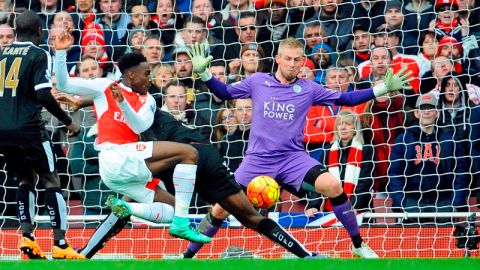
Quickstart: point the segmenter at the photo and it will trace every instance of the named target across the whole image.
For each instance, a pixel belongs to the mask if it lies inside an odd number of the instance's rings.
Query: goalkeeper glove
[[[214,58],[210,55],[207,57],[205,57],[205,45],[203,44],[199,44],[198,42],[190,46],[190,52],[187,52],[192,62],[193,70],[194,72],[198,73],[199,77],[203,80],[201,81],[206,81],[210,80],[212,76],[211,72],[207,68],[209,64],[213,59]]]
[[[389,68],[386,75],[384,79],[384,83],[374,87],[373,90],[376,98],[377,97],[381,96],[389,92],[392,92],[403,89],[412,89],[412,87],[407,83],[412,82],[413,78],[407,78],[413,73],[410,71],[407,72],[407,68],[403,67],[397,74],[393,75],[393,71],[392,68]]]

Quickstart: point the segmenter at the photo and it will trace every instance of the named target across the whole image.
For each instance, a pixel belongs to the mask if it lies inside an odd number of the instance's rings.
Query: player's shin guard
[[[188,218],[188,211],[191,201],[195,185],[197,165],[185,164],[178,164],[174,170],[173,177],[173,181],[175,189],[175,216],[184,218]]]
[[[357,221],[355,212],[353,209],[350,201],[344,192],[337,197],[330,199],[334,212],[336,216],[341,222],[348,232],[352,240],[354,247],[357,248],[361,247],[363,241],[360,235],[359,228]]]
[[[34,240],[33,232],[34,228],[34,223],[33,223],[35,212],[35,192],[32,186],[27,184],[22,184],[24,185],[20,185],[17,191],[17,204],[18,216],[20,223],[23,237],[27,237],[31,240]]]
[[[267,237],[278,244],[282,246],[292,253],[301,258],[313,255],[308,250],[283,228],[271,219],[265,218],[260,221],[258,228],[258,232]]]
[[[120,218],[111,213],[106,218],[95,231],[85,247],[83,247],[80,253],[84,255],[87,258],[92,258],[98,251],[102,249],[107,241],[119,233],[126,225],[130,219],[130,216],[122,218]]]
[[[199,232],[206,236],[213,237],[218,231],[223,221],[212,216],[211,213],[207,213],[200,223],[197,228]],[[190,242],[188,246],[186,251],[184,253],[184,258],[193,258],[198,251],[203,247],[204,243]]]
[[[67,215],[66,204],[61,192],[61,188],[46,188],[45,203],[50,219],[51,225],[53,229],[54,235],[54,245],[64,248],[67,244],[65,239],[65,235],[67,227]]]

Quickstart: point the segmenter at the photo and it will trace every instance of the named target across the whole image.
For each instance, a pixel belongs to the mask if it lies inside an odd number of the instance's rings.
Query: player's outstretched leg
[[[30,184],[21,184],[17,191],[17,198],[18,216],[20,221],[20,225],[22,232],[22,237],[19,243],[19,249],[31,259],[46,259],[45,255],[36,241],[33,234],[34,226],[33,222],[35,210],[35,192],[33,188]]]
[[[173,181],[175,189],[175,215],[169,229],[169,234],[174,237],[182,238],[190,241],[206,243],[211,241],[211,238],[201,234],[192,226],[188,217],[188,211],[192,197],[195,185],[198,157],[198,151],[190,145],[178,143],[161,141],[155,141],[153,145],[153,153],[151,158],[146,160],[147,167],[154,175],[168,168],[175,166],[173,177]]]
[[[249,202],[244,192],[240,192],[229,196],[219,202],[222,207],[236,217],[238,221],[242,223],[243,225],[256,231],[283,247],[300,258],[313,257],[317,255],[307,250],[295,237],[290,234],[282,227],[274,221],[268,218],[266,218],[260,215]]]
[[[213,207],[211,212],[207,213],[201,221],[198,227],[199,232],[203,234],[212,238],[218,231],[224,219],[228,217],[229,213],[221,208],[221,206],[216,203]],[[193,258],[198,251],[203,247],[204,243],[190,242],[186,250],[183,254],[183,258]]]
[[[363,240],[360,234],[359,226],[357,221],[355,212],[350,201],[337,180],[331,173],[326,172],[319,174],[315,181],[315,190],[329,197],[333,209],[336,216],[341,222],[350,235],[353,244],[352,251],[353,254],[358,257],[374,259],[379,257]]]
[[[124,218],[132,215],[155,223],[169,223],[172,221],[174,214],[174,209],[171,205],[164,203],[160,202],[144,203],[128,202],[124,200],[116,198],[114,195],[110,195],[106,200],[106,204],[113,214],[120,218]]]
[[[126,225],[130,219],[130,216],[128,216],[121,218],[112,213],[111,212],[95,231],[89,240],[86,246],[80,249],[80,253],[84,255],[88,259],[92,258],[97,252],[103,248],[107,241],[112,238],[120,232]]]

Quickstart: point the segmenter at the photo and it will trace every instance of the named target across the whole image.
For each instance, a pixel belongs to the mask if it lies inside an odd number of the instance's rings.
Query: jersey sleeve
[[[233,83],[233,84],[227,86],[226,91],[230,94],[232,98],[250,98],[251,96],[251,92],[253,84],[254,84],[255,74],[251,74],[253,75],[247,77],[241,81]]]
[[[33,79],[35,92],[36,91],[46,88],[52,88],[53,86],[51,80],[51,69],[52,61],[50,55],[46,51],[42,51],[45,53],[38,54],[38,57],[35,57],[33,67],[34,71],[34,77]]]
[[[335,101],[341,96],[341,92],[331,90],[327,89],[323,86],[314,82],[310,82],[310,87],[312,88],[313,92],[313,104],[318,105],[322,105],[329,106],[334,105]]]
[[[105,88],[113,82],[111,80],[103,78],[93,79],[71,78],[68,72],[66,62],[66,51],[62,50],[56,52],[54,66],[54,70],[56,77],[57,83],[57,87],[59,91],[84,97],[96,98],[98,96],[103,95]]]
[[[147,95],[147,98],[145,103],[136,113],[130,105],[126,100],[118,104],[125,118],[127,124],[135,133],[139,134],[145,131],[152,126],[154,118],[156,107],[156,103],[154,99],[151,95]]]

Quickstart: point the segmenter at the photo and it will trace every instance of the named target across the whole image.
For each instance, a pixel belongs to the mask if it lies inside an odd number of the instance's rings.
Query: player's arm
[[[51,60],[50,56],[45,51],[45,54],[39,54],[34,60],[34,70],[36,71],[33,79],[34,81],[34,88],[37,99],[40,104],[48,111],[54,116],[62,122],[72,134],[77,134],[79,131],[79,126],[73,122],[71,117],[60,107],[51,93],[52,86],[51,79],[51,70],[50,68],[51,64]]]
[[[69,75],[66,62],[67,53],[67,49],[70,48],[74,40],[73,36],[69,33],[69,29],[64,30],[55,40],[55,49],[56,47],[55,55],[54,70],[56,77],[58,90],[62,92],[93,98],[102,95],[105,88],[105,79],[93,79],[71,78]]]
[[[126,123],[135,133],[139,134],[147,130],[152,125],[154,118],[154,114],[156,109],[156,105],[155,101],[152,96],[148,95],[144,105],[136,112],[124,98],[122,93],[122,89],[117,83],[113,83],[110,87],[113,96],[116,100],[120,108],[125,119]]]
[[[222,100],[227,100],[235,98],[247,98],[251,96],[250,91],[251,91],[250,82],[248,78],[240,82],[231,85],[227,85],[213,77],[211,73],[208,69],[208,64],[212,61],[213,57],[210,55],[207,57],[205,57],[205,45],[196,43],[191,46],[191,50],[188,54],[191,59],[194,71],[198,73],[201,80],[205,82],[210,91],[217,97]]]
[[[407,67],[403,67],[397,74],[393,75],[393,71],[390,67],[385,77],[384,82],[372,88],[345,93],[336,94],[332,93],[328,96],[328,92],[334,92],[336,91],[325,90],[322,85],[317,88],[323,88],[323,91],[317,91],[316,95],[314,98],[314,104],[325,105],[331,105],[332,101],[336,105],[355,106],[375,98],[385,95],[385,94],[403,89],[413,89],[408,83],[414,79],[412,78],[408,78],[412,73],[411,71],[407,71]]]
[[[61,93],[57,95],[56,94],[55,98],[57,102],[70,106],[70,110],[74,112],[75,112],[82,108],[87,107],[94,105],[94,100],[90,98],[83,98],[69,95],[67,94]]]

